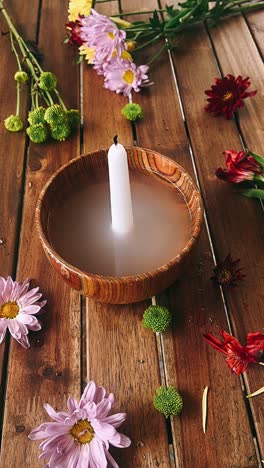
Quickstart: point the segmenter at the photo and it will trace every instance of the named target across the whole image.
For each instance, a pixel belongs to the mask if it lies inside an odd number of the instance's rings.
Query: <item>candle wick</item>
[[[113,139],[115,145],[119,144],[118,143],[118,135],[115,135]]]

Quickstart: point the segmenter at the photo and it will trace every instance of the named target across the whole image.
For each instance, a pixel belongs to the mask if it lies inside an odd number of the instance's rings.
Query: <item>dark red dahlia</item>
[[[233,150],[227,150],[222,153],[226,159],[226,169],[218,168],[216,172],[217,177],[229,182],[234,183],[239,183],[248,180],[252,180],[258,175],[262,174],[263,172],[262,168],[254,158],[245,151],[237,152]]]
[[[68,42],[69,44],[74,45],[80,46],[83,45],[84,41],[82,40],[80,36],[81,28],[81,24],[80,20],[75,20],[77,21],[71,21],[67,23],[66,23]]]
[[[255,95],[257,91],[246,92],[251,84],[248,77],[243,79],[240,75],[236,78],[233,75],[229,74],[223,78],[215,78],[215,84],[211,86],[211,89],[204,92],[210,97],[207,99],[208,103],[204,109],[205,111],[210,112],[214,114],[214,116],[223,115],[226,119],[232,117],[233,114],[238,108],[243,107],[243,99]]]
[[[234,260],[229,253],[222,263],[221,261],[214,269],[214,275],[211,279],[215,281],[218,285],[229,287],[237,287],[237,282],[244,279],[246,275],[241,273],[243,269],[237,267],[241,259]]]
[[[247,338],[247,344],[244,348],[236,338],[221,329],[221,334],[224,339],[224,341],[219,340],[211,334],[204,334],[204,337],[208,343],[212,345],[216,349],[226,355],[226,363],[230,368],[232,372],[238,375],[245,371],[249,363],[259,363],[263,362],[264,358],[264,335],[258,332],[254,333],[248,333]]]

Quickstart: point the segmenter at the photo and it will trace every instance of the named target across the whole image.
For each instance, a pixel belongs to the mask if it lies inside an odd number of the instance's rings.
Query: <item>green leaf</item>
[[[263,169],[264,167],[264,158],[261,156],[253,152],[249,151],[248,150],[248,154],[252,156],[260,165]]]
[[[250,189],[243,191],[242,194],[248,197],[253,198],[264,199],[264,190],[258,189]]]

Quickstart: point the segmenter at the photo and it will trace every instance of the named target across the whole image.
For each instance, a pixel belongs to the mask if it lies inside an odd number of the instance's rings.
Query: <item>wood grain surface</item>
[[[204,231],[196,258],[192,263],[192,267],[180,281],[158,300],[172,309],[175,318],[172,332],[168,332],[163,335],[162,346],[165,370],[165,378],[168,384],[176,385],[185,398],[186,410],[180,418],[171,418],[176,464],[180,467],[198,466],[233,467],[256,466],[257,461],[246,408],[239,380],[230,373],[224,362],[223,357],[212,350],[203,341],[202,334],[209,330],[217,333],[220,328],[228,328],[220,292],[212,283],[210,279],[214,265],[207,235]],[[157,148],[184,166],[189,173],[194,174],[184,125],[168,57],[158,61],[151,71],[151,78],[156,85],[134,98],[144,107],[145,121],[137,125],[138,145],[149,145],[150,141],[153,149]],[[201,67],[208,73],[208,67],[215,62],[206,43],[197,41],[197,36],[201,37],[202,31],[198,30],[192,43],[185,36],[183,45],[186,56],[186,69],[192,69],[192,78],[195,74],[199,62],[199,79]],[[206,385],[210,387],[208,425],[206,436],[202,433],[201,412],[201,402],[203,389]],[[185,89],[189,90],[190,84],[181,70],[179,73],[177,55],[175,55],[176,70],[185,82]],[[199,88],[196,96],[190,96],[190,107],[201,93]],[[151,56],[148,51],[142,59],[144,64]],[[220,430],[214,429],[216,420]],[[243,426],[240,435],[236,429]],[[233,127],[233,134],[237,135],[236,127]],[[229,399],[231,387],[233,398]],[[139,0],[136,6],[140,8]],[[204,116],[202,109],[199,113]]]
[[[133,100],[143,106],[144,118],[133,128],[122,116],[120,111],[128,99],[102,88],[103,80],[84,62],[81,67],[82,79],[79,84],[79,68],[73,65],[73,51],[62,44],[69,1],[35,0],[28,2],[9,0],[8,7],[18,27],[30,38],[35,38],[40,17],[40,48],[45,53],[44,66],[57,74],[67,105],[77,108],[80,98],[84,124],[80,134],[63,143],[39,145],[30,144],[27,152],[25,134],[10,135],[2,128],[3,119],[14,110],[15,100],[12,76],[15,69],[5,36],[0,36],[0,65],[7,73],[0,73],[0,139],[0,190],[1,194],[0,235],[6,242],[0,246],[0,275],[14,274],[17,266],[17,280],[30,276],[34,286],[39,285],[48,302],[43,320],[43,331],[30,334],[31,348],[25,351],[12,339],[9,351],[8,369],[4,361],[2,389],[6,386],[4,421],[0,466],[4,468],[37,468],[43,465],[38,460],[38,443],[28,441],[27,434],[37,425],[49,419],[43,409],[43,403],[48,402],[60,410],[65,409],[67,395],[79,396],[87,380],[93,379],[115,393],[117,400],[115,411],[127,411],[127,420],[120,430],[133,439],[130,449],[111,450],[121,468],[192,468],[255,468],[261,466],[257,448],[261,448],[264,459],[263,395],[259,396],[247,403],[244,394],[263,386],[263,367],[251,366],[241,380],[232,374],[226,365],[223,356],[204,342],[202,336],[204,332],[218,333],[219,328],[228,329],[228,320],[234,333],[244,342],[247,332],[263,330],[263,232],[262,209],[258,201],[244,198],[234,193],[233,187],[217,179],[214,174],[217,167],[224,166],[223,149],[241,149],[241,135],[250,148],[263,154],[263,52],[264,11],[222,21],[219,27],[208,32],[203,28],[194,28],[183,36],[181,45],[173,54],[173,64],[165,54],[153,67],[150,76],[155,85],[133,96]],[[139,146],[151,148],[176,160],[194,177],[198,176],[206,211],[211,239],[204,228],[193,263],[184,277],[155,300],[168,306],[173,314],[173,328],[160,337],[141,327],[142,314],[151,301],[128,305],[113,306],[83,300],[82,322],[80,296],[65,285],[50,267],[42,249],[33,224],[35,207],[40,191],[47,180],[59,167],[80,153],[109,147],[115,134],[124,145],[132,146],[136,139]],[[259,89],[256,96],[245,101],[245,107],[239,111],[240,135],[235,122],[213,117],[202,111],[205,104],[204,90],[209,88],[219,73],[218,64],[223,72],[251,76],[252,89]],[[239,258],[247,276],[237,290],[224,291],[225,305],[220,290],[211,281],[214,258],[222,259],[230,252]],[[180,417],[167,420],[153,408],[153,395],[160,382],[177,386],[184,399],[184,409]],[[115,0],[96,5],[96,10],[106,14],[116,14],[121,6],[123,11],[148,10],[165,5],[165,0]],[[201,405],[203,388],[209,385],[207,430],[203,435]],[[136,63],[147,63],[155,49],[136,57]],[[4,347],[3,343],[0,348],[0,371]],[[18,243],[22,207],[22,226]],[[178,94],[183,102],[183,116]],[[26,176],[24,182],[23,168],[26,164]]]
[[[133,306],[113,306],[96,303],[87,299],[87,379],[94,379],[97,383],[103,382],[107,389],[115,393],[117,398],[116,411],[126,411],[128,415],[124,428],[124,432],[131,437],[132,443],[129,449],[121,450],[113,450],[114,457],[121,467],[132,468],[136,466],[153,468],[160,465],[166,467],[170,467],[167,436],[164,418],[154,410],[152,402],[156,387],[160,385],[160,378],[158,368],[158,359],[154,334],[144,331],[141,323],[142,315],[149,302],[139,303]],[[84,125],[84,151],[88,151],[98,147],[106,147],[110,145],[114,135],[118,134],[120,143],[133,145],[132,130],[130,124],[121,115],[121,109],[127,102],[126,98],[102,88],[102,78],[97,76],[93,70],[84,67],[84,119],[87,123],[92,121],[92,126]],[[118,13],[118,2],[111,2],[97,7],[98,11],[109,14]],[[98,135],[94,138],[95,128]]]
[[[1,143],[0,162],[0,175],[1,179],[0,188],[0,196],[1,200],[0,207],[0,275],[4,277],[14,274],[16,269],[16,256],[18,243],[20,223],[20,211],[23,194],[24,157],[26,140],[24,132],[14,134],[7,131],[4,126],[4,121],[10,114],[14,114],[16,110],[16,92],[15,83],[13,76],[17,69],[16,61],[14,55],[10,53],[9,36],[3,33],[0,37],[1,59],[0,57],[1,69],[7,71],[0,74],[0,94],[1,98],[0,115],[0,139]],[[21,1],[16,2],[11,0],[9,3],[10,14],[13,14],[18,6],[20,10],[20,21],[21,29],[27,38],[34,40],[36,32],[37,6],[37,2],[33,2],[30,9]],[[1,398],[3,398],[4,386],[1,382],[2,378],[5,343],[0,346],[0,370]],[[22,116],[25,117],[26,94],[26,86],[21,91],[21,104]],[[4,19],[0,14],[0,30],[4,33],[9,30]],[[32,13],[28,21],[29,10]]]
[[[262,207],[258,201],[247,199],[236,194],[233,187],[218,180],[214,175],[216,168],[224,165],[223,150],[228,149],[241,150],[241,143],[234,121],[225,122],[222,118],[215,118],[201,111],[204,105],[204,99],[203,92],[210,87],[214,77],[218,75],[217,67],[209,41],[204,32],[198,36],[186,35],[184,43],[174,56],[180,91],[182,97],[199,176],[201,184],[211,232],[218,260],[222,259],[230,252],[237,258],[241,258],[241,266],[245,267],[246,279],[237,289],[226,291],[226,298],[234,333],[241,341],[245,343],[247,332],[263,330],[263,314],[262,310],[263,298],[262,278],[264,257]],[[249,146],[260,152],[263,114],[256,98],[255,102],[245,100],[245,106],[239,113],[242,132],[253,143]],[[263,447],[263,397],[251,402],[254,412],[255,423],[259,436],[259,441]],[[247,392],[252,391],[262,386],[263,375],[257,366],[252,366],[245,375],[247,379]],[[224,61],[222,67],[225,73],[229,72],[239,74],[239,67],[235,65],[241,62],[242,50],[232,42],[233,46],[228,48],[230,54],[237,54],[232,63],[236,69],[227,67],[225,54],[221,55]],[[223,48],[228,46],[219,28],[222,44],[218,43],[217,30],[212,30],[215,47],[219,48],[218,59]],[[249,53],[244,53],[244,60],[251,59]],[[223,29],[230,39],[229,35],[224,22]],[[262,89],[260,85],[260,103],[262,99]],[[242,42],[242,24],[239,33]],[[251,37],[247,37],[249,50]],[[197,79],[193,81],[193,73],[196,73]],[[258,57],[255,57],[256,67],[258,66]],[[237,33],[236,27],[233,32],[234,38]],[[246,71],[241,70],[241,74],[245,76]]]
[[[79,150],[79,137],[77,135],[66,142],[41,145],[30,144],[28,154],[24,204],[17,276],[20,281],[30,276],[34,286],[39,285],[47,301],[46,314],[42,316],[43,330],[30,336],[31,346],[30,350],[25,350],[12,340],[9,356],[9,361],[1,461],[2,468],[15,468],[19,467],[36,468],[43,465],[38,459],[38,443],[29,441],[28,434],[37,425],[49,419],[43,408],[43,404],[47,402],[61,410],[66,409],[66,400],[69,395],[79,396],[81,391],[80,372],[80,300],[78,295],[67,288],[60,279],[52,271],[45,257],[34,227],[34,210],[39,193],[47,179],[59,166],[78,154]],[[64,24],[67,13],[67,1],[54,2],[50,0],[44,0],[42,4],[39,46],[46,56],[44,66],[57,74],[63,95],[67,96],[66,104],[78,108],[78,68],[70,66],[65,74],[65,65],[73,62],[73,54],[62,43],[64,35]],[[34,1],[28,4],[27,16],[29,19]],[[19,14],[19,9],[15,8],[14,21]],[[48,23],[50,34],[46,34]]]

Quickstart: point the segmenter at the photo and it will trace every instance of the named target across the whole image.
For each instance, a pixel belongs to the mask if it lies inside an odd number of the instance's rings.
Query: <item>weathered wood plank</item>
[[[1,143],[0,162],[0,175],[1,179],[0,188],[0,197],[1,201],[0,210],[0,275],[4,277],[11,275],[15,272],[16,264],[16,249],[19,224],[19,213],[22,194],[22,188],[24,157],[26,138],[24,132],[13,134],[8,132],[4,126],[4,121],[10,114],[15,113],[16,107],[16,89],[13,77],[17,67],[15,58],[11,51],[9,43],[9,36],[4,34],[0,36],[0,67],[6,72],[0,74],[0,94],[1,98],[0,115],[0,139]],[[36,24],[38,5],[37,1],[33,2],[31,8],[22,1],[16,1],[12,0],[8,2],[8,10],[11,16],[16,17],[15,13],[18,7],[20,12],[18,25],[28,39],[34,40],[36,32]],[[21,103],[22,115],[25,116],[26,96],[26,88],[22,89]],[[5,344],[0,345],[0,382],[1,384],[3,359]],[[1,32],[8,32],[8,27],[1,13],[0,14],[0,26]],[[4,388],[4,382],[1,386],[1,395]],[[30,10],[31,14],[28,19]]]
[[[43,331],[31,335],[31,349],[23,350],[17,343],[12,342],[10,350],[7,395],[4,423],[3,447],[1,465],[5,468],[24,466],[28,468],[43,466],[38,460],[38,443],[30,442],[27,437],[29,432],[38,424],[49,419],[43,409],[43,403],[48,402],[59,409],[66,408],[66,397],[70,394],[78,397],[81,391],[80,376],[80,300],[78,295],[70,290],[51,269],[44,255],[34,227],[34,210],[39,193],[49,176],[61,165],[79,153],[79,139],[77,135],[65,143],[40,145],[30,144],[26,177],[26,190],[25,194],[19,256],[18,275],[19,281],[31,276],[34,285],[38,284],[48,302],[46,308],[47,312],[43,318]],[[65,103],[73,107],[78,107],[78,68],[72,66],[73,54],[62,42],[67,11],[67,1],[57,2],[50,0],[43,0],[40,29],[40,48],[45,54],[45,66],[58,75],[61,89],[67,98]],[[32,4],[26,15],[29,19]]]
[[[219,27],[212,29],[211,34],[221,68],[224,74],[231,73],[236,76],[240,74],[244,77],[249,76],[252,84],[251,89],[257,89],[257,94],[255,97],[245,100],[245,107],[239,110],[239,119],[242,132],[247,146],[257,153],[264,154],[264,115],[263,111],[264,101],[264,85],[263,81],[264,69],[264,65],[255,43],[245,22],[242,16],[226,19]],[[264,25],[264,13],[262,19],[262,25]]]
[[[127,421],[121,429],[132,439],[132,445],[126,450],[113,450],[114,457],[121,467],[132,468],[136,466],[149,468],[159,466],[169,467],[169,452],[165,422],[161,415],[156,412],[152,402],[155,389],[160,383],[158,360],[154,335],[144,330],[141,324],[142,314],[149,303],[146,302],[128,306],[114,306],[100,304],[87,300],[87,368],[88,378],[94,379],[97,383],[102,382],[107,388],[115,393],[117,398],[116,411],[124,411],[128,414]],[[122,144],[133,145],[131,126],[121,115],[120,110],[127,103],[127,99],[102,88],[103,80],[92,70],[84,67],[84,146],[86,151],[101,147],[107,147],[111,144],[113,136],[117,133]],[[112,2],[104,5],[104,13],[115,14],[117,5]]]
[[[254,11],[247,13],[246,13],[245,17],[251,32],[259,50],[262,56],[262,59],[264,59],[264,11],[262,10],[257,10],[259,11]]]
[[[201,335],[209,329],[216,333],[219,326],[227,329],[225,314],[219,291],[211,282],[213,262],[207,235],[203,231],[196,257],[185,276],[166,293],[160,297],[159,301],[169,306],[175,317],[172,331],[164,334],[162,341],[167,384],[175,384],[183,395],[185,406],[181,417],[171,419],[176,457],[178,467],[201,466],[221,467],[225,466],[244,467],[256,466],[256,457],[246,409],[244,402],[239,380],[232,376],[223,361],[223,357],[207,346]],[[183,122],[168,59],[162,58],[152,67],[151,78],[156,84],[134,99],[143,105],[145,120],[137,126],[137,134],[140,145],[153,148],[174,158],[194,176]],[[216,64],[205,35],[200,30],[199,35],[202,39],[184,42],[184,50],[180,55],[186,68],[185,73],[192,78],[193,87],[196,82],[203,83],[208,69]],[[206,436],[202,431],[201,402],[203,389],[207,384],[210,388],[208,422]],[[199,93],[190,97],[190,108],[200,104]],[[187,93],[190,85],[181,69],[181,78],[184,82],[184,89]],[[142,64],[152,57],[146,53],[141,59]],[[230,129],[231,135],[238,139],[235,126]],[[192,126],[199,125],[192,120]],[[178,52],[175,61],[178,65]],[[233,391],[230,399],[230,387]],[[203,128],[203,135],[208,131]],[[134,1],[132,7],[136,10]],[[136,5],[140,8],[139,0]]]
[[[239,337],[244,341],[248,331],[263,330],[263,301],[264,293],[262,284],[264,255],[262,209],[260,205],[256,200],[244,200],[244,198],[232,194],[230,187],[225,187],[219,182],[217,192],[221,198],[222,207],[226,203],[227,209],[217,213],[217,206],[214,200],[210,207],[210,212],[212,227],[219,251],[219,255],[223,256],[230,248],[236,251],[246,269],[247,277],[242,287],[227,295],[228,303],[232,312],[232,318]],[[222,26],[212,30],[212,36],[218,59],[224,74],[230,72],[235,75],[250,76],[252,83],[252,89],[257,89],[257,95],[253,98],[245,101],[245,107],[239,111],[239,119],[242,132],[247,147],[260,154],[264,154],[264,117],[263,113],[264,97],[264,86],[263,82],[264,66],[255,44],[245,22],[241,16],[227,20]],[[264,454],[264,419],[263,406],[264,396],[250,402],[262,451]],[[262,386],[263,374],[256,366],[249,369],[246,375],[247,387],[249,393]],[[231,141],[226,140],[229,148],[238,148]],[[212,159],[210,158],[208,170],[213,173]],[[264,17],[263,12],[259,12],[262,26]],[[226,217],[226,222],[222,223],[221,215]]]

